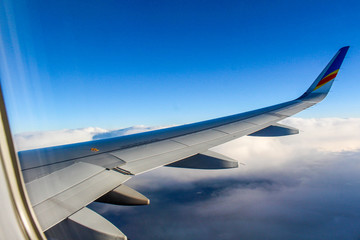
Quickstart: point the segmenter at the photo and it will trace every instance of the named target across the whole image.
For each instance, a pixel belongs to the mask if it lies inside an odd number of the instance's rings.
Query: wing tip
[[[328,93],[331,87],[333,82],[335,79],[350,46],[345,46],[341,48],[340,48],[324,69],[309,88],[302,96],[297,99],[312,98],[316,97],[317,102],[322,100]]]

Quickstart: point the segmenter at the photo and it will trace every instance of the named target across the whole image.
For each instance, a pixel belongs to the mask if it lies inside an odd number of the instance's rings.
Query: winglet
[[[335,78],[337,75],[341,65],[349,48],[349,46],[345,46],[339,50],[324,69],[309,88],[299,99],[310,99],[314,100],[318,102],[325,98],[329,91]]]

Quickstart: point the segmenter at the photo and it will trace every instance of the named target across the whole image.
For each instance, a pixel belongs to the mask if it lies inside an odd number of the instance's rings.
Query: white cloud
[[[255,175],[260,172],[264,175],[285,169],[289,169],[288,173],[292,175],[293,171],[318,164],[322,165],[327,159],[335,154],[353,151],[360,151],[360,119],[356,118],[350,119],[333,118],[313,119],[290,118],[283,121],[282,123],[300,129],[300,134],[290,136],[270,138],[262,137],[243,137],[212,149],[239,161],[246,164],[244,166],[240,165],[239,169],[219,170],[199,170],[168,168],[161,168],[136,177],[133,181],[128,182],[136,187],[146,183],[147,187],[156,188],[162,188],[167,182],[170,186],[174,182],[182,183],[185,189],[186,183],[190,183],[195,180],[206,178],[213,178],[238,175],[247,176]],[[158,129],[163,127],[134,126],[134,127],[116,130],[109,130],[93,127],[80,129],[25,133],[15,135],[15,141],[18,149],[20,150],[65,144],[91,140],[95,138],[113,137]],[[166,181],[169,179],[173,181]]]
[[[272,138],[254,137],[244,137],[223,145],[214,148],[215,150],[232,157],[240,161],[245,163],[249,166],[268,167],[281,166],[289,163],[289,159],[302,159],[301,162],[313,161],[322,157],[327,154],[360,150],[360,119],[341,119],[337,118],[315,119],[311,119],[289,118],[281,123],[300,129],[300,133],[296,135]]]
[[[280,162],[288,158],[288,155],[295,154],[300,155],[309,151],[318,152],[332,152],[355,151],[360,149],[360,119],[356,118],[345,119],[339,118],[305,119],[297,118],[288,118],[281,123],[300,129],[300,134],[291,136],[274,138],[250,137],[244,137],[214,148],[215,151],[219,151],[243,162],[249,162],[248,160],[256,158],[264,158],[264,154],[268,158],[275,158]],[[39,132],[30,132],[15,134],[14,139],[18,150],[44,147],[67,144],[102,138],[121,136],[163,128],[165,126],[155,127],[148,127],[141,125],[127,128],[115,130],[104,129],[96,127],[92,127],[77,129],[69,129]]]
[[[360,226],[359,206],[360,196],[358,189],[360,182],[360,119],[308,119],[290,118],[282,123],[301,129],[300,135],[275,138],[246,137],[218,146],[215,150],[247,164],[238,169],[226,170],[197,170],[166,168],[160,168],[131,179],[126,183],[151,199],[151,205],[141,209],[106,205],[97,205],[93,207],[116,223],[128,236],[138,239],[146,239],[150,236],[160,236],[165,239],[184,239],[188,238],[207,239],[358,239]],[[138,235],[138,229],[143,230]],[[169,230],[164,232],[164,228]]]
[[[274,138],[244,137],[222,145],[212,149],[246,164],[237,169],[221,170],[196,170],[169,168],[160,168],[133,178],[126,183],[151,199],[151,205],[144,208],[128,207],[120,207],[112,205],[92,204],[93,208],[105,215],[131,237],[142,239],[149,236],[168,236],[166,238],[179,239],[190,238],[207,239],[216,237],[220,239],[302,239],[306,238],[317,239],[329,239],[334,235],[333,239],[349,239],[359,235],[360,219],[358,215],[360,195],[357,190],[360,183],[359,171],[360,141],[360,119],[342,119],[338,118],[312,119],[289,118],[281,123],[300,129],[300,134],[291,136]],[[109,130],[98,128],[89,128],[17,134],[14,139],[19,149],[26,149],[92,140],[94,138],[111,137],[158,129],[144,126],[137,126],[129,128],[116,130]],[[172,229],[164,233],[163,228]],[[140,235],[138,229],[142,230]]]
[[[169,168],[160,168],[136,177],[128,182],[134,187],[159,188],[176,183],[182,183],[182,188],[186,188],[194,181],[201,179],[207,179],[230,176],[249,176],[260,175],[265,177],[268,175],[276,179],[274,172],[281,173],[281,177],[301,172],[305,168],[312,168],[318,165],[321,166],[340,154],[360,151],[360,119],[343,119],[337,118],[315,119],[290,118],[281,123],[300,129],[300,134],[290,136],[270,138],[262,137],[243,137],[211,149],[246,164],[244,166],[240,165],[238,169],[216,170],[200,170]],[[295,178],[289,178],[290,182]]]
[[[340,118],[307,119],[295,118],[290,118],[283,121],[283,123],[298,127],[301,131],[301,139],[303,147],[309,148],[309,147],[318,149],[320,151],[329,152],[333,152],[352,151],[360,149],[360,118],[350,118],[346,119]],[[282,143],[289,145],[293,144],[297,140],[293,137],[289,142],[283,141]]]
[[[14,136],[14,141],[18,151],[26,150],[30,149],[47,147],[75,143],[89,141],[96,139],[106,138],[119,136],[132,134],[159,129],[164,127],[148,127],[141,125],[117,130],[110,130],[104,129],[97,127],[91,127],[76,129],[67,129],[50,131],[28,132],[16,134]]]
[[[18,150],[25,150],[35,148],[39,148],[67,144],[79,142],[88,141],[92,139],[93,135],[100,133],[103,133],[109,131],[101,128],[91,127],[87,128],[75,129],[69,129],[49,131],[37,132],[28,132],[16,134],[14,136],[14,141],[16,146]]]

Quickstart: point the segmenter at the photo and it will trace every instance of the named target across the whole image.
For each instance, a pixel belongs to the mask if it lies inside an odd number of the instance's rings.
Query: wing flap
[[[74,214],[64,221],[52,228],[47,231],[46,234],[49,239],[58,239],[58,236],[60,236],[64,239],[81,240],[86,239],[96,239],[119,240],[126,240],[127,238],[121,231],[110,222],[100,215],[86,207],[85,207]]]
[[[103,194],[112,190],[130,178],[130,176],[124,175],[111,170],[105,170],[75,185],[56,195],[49,198],[34,206],[33,207],[42,228],[45,231],[56,224],[68,217],[103,195]]]
[[[34,207],[43,201],[56,195],[61,192],[62,192],[71,187],[76,185],[85,180],[99,173],[105,169],[95,165],[84,163],[77,163],[70,166],[57,171],[43,177],[35,180],[26,184],[26,188],[28,189],[30,201]]]

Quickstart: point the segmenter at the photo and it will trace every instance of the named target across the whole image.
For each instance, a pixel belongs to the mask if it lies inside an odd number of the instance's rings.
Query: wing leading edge
[[[213,154],[209,149],[218,145],[246,135],[259,136],[278,136],[298,133],[296,129],[278,124],[278,122],[320,102],[328,93],[343,61],[349,47],[344,47],[339,50],[305,93],[297,99],[279,104],[247,112],[191,124],[126,136],[67,145],[19,152],[19,157],[28,191],[33,206],[43,230],[49,229],[64,220],[71,222],[68,218],[78,211],[87,211],[84,207],[109,192],[117,188],[131,177],[165,165],[180,167],[187,167],[211,169],[216,167],[220,168],[237,167],[236,163],[227,157]],[[56,186],[43,194],[40,190],[45,188],[45,183]],[[65,175],[69,176],[64,182],[59,184],[59,176]],[[100,183],[107,180],[106,184]],[[51,217],[47,216],[51,211]],[[206,166],[208,160],[210,165]]]

